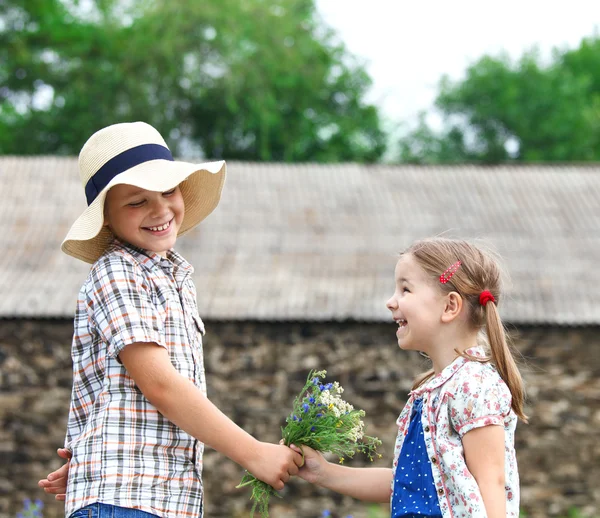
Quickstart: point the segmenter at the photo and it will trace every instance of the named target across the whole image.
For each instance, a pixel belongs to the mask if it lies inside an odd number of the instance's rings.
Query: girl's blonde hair
[[[492,255],[465,241],[443,238],[433,238],[416,242],[400,255],[411,255],[444,293],[457,292],[462,297],[472,325],[477,330],[485,330],[492,358],[483,359],[472,357],[466,353],[456,352],[472,360],[486,362],[491,360],[511,392],[512,398],[512,407],[518,417],[527,423],[527,418],[524,412],[524,390],[523,381],[513,356],[506,332],[499,315],[497,305],[501,299],[501,273],[499,265]],[[459,260],[461,264],[447,283],[440,283],[440,275]],[[481,305],[479,301],[480,294],[487,289],[494,297],[496,301]],[[433,376],[433,369],[416,378],[413,389],[418,387]]]

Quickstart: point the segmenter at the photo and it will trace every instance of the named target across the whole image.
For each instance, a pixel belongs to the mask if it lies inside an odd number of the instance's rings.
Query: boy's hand
[[[254,460],[250,461],[245,468],[257,478],[267,483],[277,490],[282,490],[285,484],[292,476],[297,474],[299,469],[303,462],[302,456],[298,453],[283,445],[278,445],[260,442]]]
[[[46,479],[41,480],[38,482],[38,486],[44,489],[45,492],[49,494],[55,494],[55,499],[61,501],[65,501],[70,461],[72,454],[69,450],[63,448],[59,448],[56,453],[62,458],[67,460],[67,462],[57,470],[47,475]]]
[[[304,455],[304,463],[298,472],[298,476],[310,483],[319,484],[322,476],[325,464],[327,464],[327,460],[322,455],[322,454],[307,446],[298,447],[292,444],[290,448],[299,453]]]

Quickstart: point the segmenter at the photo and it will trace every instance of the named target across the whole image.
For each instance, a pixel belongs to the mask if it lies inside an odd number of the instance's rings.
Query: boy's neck
[[[163,258],[168,259],[168,251],[158,252],[151,250],[141,248],[126,241],[118,237],[113,235],[114,241],[127,246],[143,252],[147,255],[155,254]]]

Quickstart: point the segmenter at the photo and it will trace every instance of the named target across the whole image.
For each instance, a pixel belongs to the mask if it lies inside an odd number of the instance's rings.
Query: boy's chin
[[[144,240],[146,245],[144,248],[150,251],[153,251],[157,253],[160,251],[168,250],[175,247],[176,239],[177,235],[168,236],[160,237],[156,237],[149,239]]]

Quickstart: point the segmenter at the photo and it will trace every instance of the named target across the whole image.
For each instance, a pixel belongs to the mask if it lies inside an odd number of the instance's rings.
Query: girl
[[[318,453],[303,446],[305,464],[298,475],[308,481],[358,499],[375,502],[391,502],[391,517],[430,517],[519,518],[519,482],[514,446],[514,434],[518,417],[527,422],[523,410],[524,393],[522,380],[508,345],[497,307],[501,295],[500,272],[496,261],[476,247],[464,241],[436,238],[415,243],[400,256],[395,271],[395,292],[386,304],[399,328],[396,333],[400,349],[424,352],[432,361],[432,369],[419,377],[415,382],[408,401],[397,422],[399,428],[392,469],[378,468],[350,468],[328,462]],[[485,352],[477,337],[482,329],[486,332],[489,351]]]

